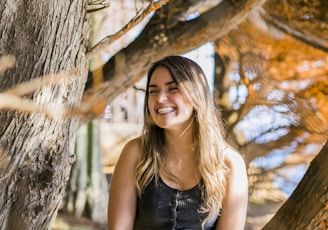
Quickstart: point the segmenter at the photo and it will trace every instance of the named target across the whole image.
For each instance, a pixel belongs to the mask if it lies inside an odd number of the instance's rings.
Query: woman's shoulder
[[[124,146],[122,150],[120,158],[125,159],[133,160],[133,161],[138,159],[140,154],[141,144],[141,140],[139,136],[128,141],[127,142]]]
[[[124,148],[140,148],[141,144],[141,138],[140,136],[129,140],[125,145]]]
[[[134,138],[128,141],[127,142],[124,147],[123,150],[123,152],[138,152],[138,153],[140,152],[141,144],[141,138],[139,137],[135,137],[137,138]]]
[[[225,161],[228,167],[231,168],[244,168],[245,166],[245,161],[241,154],[232,148],[230,147],[229,147],[224,150]]]
[[[242,197],[247,200],[248,188],[248,182],[246,164],[244,159],[240,153],[235,150],[231,148],[225,151],[226,159],[226,164],[228,169],[227,176],[229,191],[230,196],[234,197],[237,196]]]

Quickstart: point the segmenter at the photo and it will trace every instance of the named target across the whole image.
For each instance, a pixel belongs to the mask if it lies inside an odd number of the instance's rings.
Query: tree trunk
[[[278,211],[274,217],[264,226],[263,230],[273,230],[307,229],[312,230],[310,229],[324,230],[328,228],[328,168],[325,163],[328,162],[328,141],[319,153],[311,163],[305,175],[291,196]]]
[[[0,193],[0,229],[49,229],[52,222],[56,216],[69,176],[71,165],[74,161],[74,150],[78,120],[69,118],[52,120],[43,114],[37,113],[28,114],[17,111],[0,111],[0,176],[1,180]],[[36,104],[52,104],[56,109],[64,105],[73,105],[80,102],[85,84],[87,70],[85,58],[87,25],[86,14],[86,0],[57,1],[15,0],[1,0],[0,5],[0,29],[1,33],[0,56],[8,54],[16,56],[16,64],[14,68],[6,71],[1,80],[0,90],[3,91],[23,82],[52,73],[56,74],[77,68],[74,81],[54,86],[48,86],[37,90],[26,97]]]
[[[61,211],[77,217],[86,217],[97,223],[103,224],[107,222],[107,213],[108,193],[108,182],[103,172],[102,161],[102,157],[100,149],[99,124],[98,120],[93,120],[81,126],[78,131],[76,148],[75,152],[77,157],[75,162],[72,167],[71,174],[66,191],[66,195],[63,202],[63,209]],[[101,20],[98,19],[96,14],[91,14],[90,18],[91,24],[90,41],[92,47],[96,40]],[[95,57],[89,61],[90,68],[98,64],[100,57]]]

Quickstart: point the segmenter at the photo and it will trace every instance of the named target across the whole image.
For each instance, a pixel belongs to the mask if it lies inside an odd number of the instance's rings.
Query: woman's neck
[[[172,154],[175,157],[182,157],[187,154],[188,156],[193,155],[194,151],[194,142],[193,138],[192,129],[193,122],[192,121],[183,129],[178,131],[174,131],[170,130],[171,131],[165,130],[166,149],[166,153],[168,156]]]
[[[165,152],[163,162],[163,167],[160,174],[163,180],[169,185],[174,188],[181,190],[189,189],[195,186],[199,181],[201,177],[197,165],[197,156],[192,133],[192,125],[186,125],[187,129],[183,129],[183,131],[179,132],[165,131]]]

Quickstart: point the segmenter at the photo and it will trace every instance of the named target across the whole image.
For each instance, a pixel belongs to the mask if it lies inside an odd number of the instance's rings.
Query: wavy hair
[[[192,134],[195,145],[198,167],[203,184],[201,188],[202,198],[206,206],[200,212],[207,212],[209,217],[220,212],[225,194],[226,181],[225,176],[227,169],[224,158],[224,149],[228,147],[224,137],[221,114],[215,105],[214,100],[204,73],[200,66],[190,59],[180,56],[169,56],[154,63],[148,71],[144,108],[144,123],[141,138],[141,154],[136,167],[136,181],[138,192],[140,198],[143,190],[153,178],[158,181],[160,170],[163,163],[162,157],[164,153],[165,145],[164,130],[154,124],[148,109],[148,98],[149,100],[148,88],[151,77],[156,68],[161,67],[167,68],[175,81],[179,84],[179,88],[186,98],[192,102],[194,107],[194,118]]]

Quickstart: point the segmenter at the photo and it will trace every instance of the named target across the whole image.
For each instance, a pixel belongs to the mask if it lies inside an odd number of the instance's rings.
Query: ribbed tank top
[[[165,184],[163,180],[159,178],[157,187],[154,178],[145,189],[142,196],[142,199],[138,198],[137,201],[137,209],[134,227],[135,230],[156,230],[197,229],[202,230],[202,222],[207,216],[207,214],[198,212],[203,205],[200,187],[202,183],[201,182],[194,187],[188,190],[181,191],[172,188]],[[216,224],[218,220],[218,215],[208,219],[205,225],[205,230],[215,229]]]

